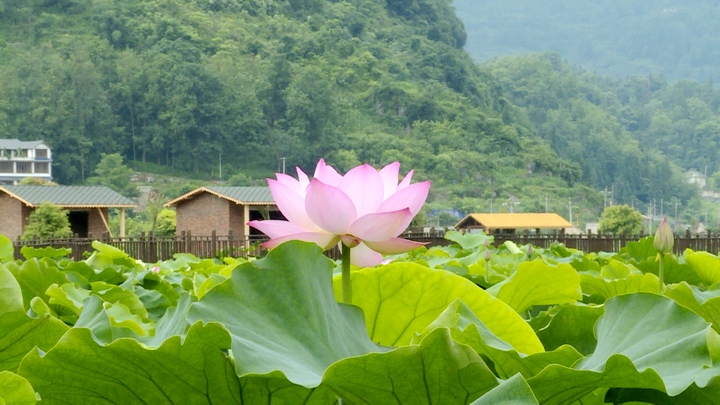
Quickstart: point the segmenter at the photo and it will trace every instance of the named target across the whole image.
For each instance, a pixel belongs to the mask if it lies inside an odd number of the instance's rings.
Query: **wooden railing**
[[[197,236],[184,232],[176,236],[156,236],[150,233],[132,237],[110,237],[106,234],[96,238],[58,238],[39,240],[15,241],[15,259],[22,259],[21,250],[23,246],[40,247],[70,248],[72,252],[71,257],[75,260],[82,260],[93,251],[91,243],[95,240],[116,247],[136,259],[149,263],[171,259],[175,253],[189,253],[202,258],[214,258],[260,256],[265,252],[259,245],[268,238],[262,237],[241,238],[230,235],[217,235],[213,232],[210,236]],[[569,235],[559,234],[494,234],[494,245],[499,246],[508,240],[520,245],[529,244],[545,248],[556,242],[587,252],[617,252],[628,243],[640,239],[643,235],[632,236],[595,234]],[[720,249],[720,234],[708,232],[702,235],[692,235],[688,232],[682,235],[675,235],[674,249],[676,254],[681,254],[687,247],[696,251],[707,251],[717,255]],[[443,230],[423,233],[406,233],[401,237],[421,242],[426,242],[429,246],[448,245],[452,242],[444,238]],[[325,253],[330,257],[337,260],[340,256],[339,249],[334,249]]]

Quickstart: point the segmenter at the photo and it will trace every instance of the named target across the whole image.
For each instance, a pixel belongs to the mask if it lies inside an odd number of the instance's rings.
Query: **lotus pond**
[[[10,240],[0,236],[0,404],[207,404],[493,404],[720,403],[720,259],[706,251],[663,256],[664,284],[657,279],[659,264],[652,237],[632,243],[618,253],[587,254],[558,244],[546,250],[507,242],[495,249],[490,236],[450,233],[451,246],[424,248],[388,258],[385,265],[352,270],[353,306],[340,303],[341,286],[339,264],[328,259],[316,245],[295,241],[284,243],[258,260],[227,259],[223,262],[178,253],[172,261],[145,264],[112,247],[94,242],[94,252],[81,262],[68,260],[64,249],[23,249],[24,260],[13,260]]]

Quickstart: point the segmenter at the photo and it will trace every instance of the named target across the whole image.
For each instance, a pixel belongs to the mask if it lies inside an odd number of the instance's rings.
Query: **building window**
[[[15,156],[18,157],[28,157],[28,149],[17,149],[15,152]]]
[[[35,173],[40,173],[45,174],[49,173],[49,163],[45,162],[36,162],[35,165]]]
[[[31,162],[16,162],[16,173],[21,174],[28,174],[32,173],[32,166]]]
[[[35,152],[35,156],[38,158],[47,158],[48,156],[48,150],[46,149],[36,149]]]
[[[13,163],[8,161],[0,161],[0,173],[13,173]]]

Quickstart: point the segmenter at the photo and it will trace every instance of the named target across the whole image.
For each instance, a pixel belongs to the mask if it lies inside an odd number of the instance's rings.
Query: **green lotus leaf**
[[[242,389],[240,394],[241,404],[270,404],[293,405],[333,405],[338,404],[338,398],[330,389],[323,385],[311,389],[300,385],[294,384],[285,378],[281,372],[277,371],[269,374],[260,376],[254,375],[248,375],[240,378],[240,382]]]
[[[2,371],[0,374],[0,404],[7,405],[31,405],[36,404],[38,399],[33,388],[26,379],[18,375],[8,371]]]
[[[131,290],[125,289],[121,287],[105,283],[100,281],[91,283],[92,294],[96,295],[106,302],[115,304],[116,303],[124,305],[133,314],[138,315],[141,319],[146,320],[148,319],[148,314],[146,309],[139,297]]]
[[[483,245],[487,246],[492,245],[494,238],[493,236],[489,236],[484,233],[466,233],[464,234],[457,231],[448,231],[445,235],[445,239],[452,241],[460,245],[463,250],[471,250]]]
[[[654,260],[657,254],[657,250],[654,246],[654,236],[649,236],[636,241],[628,242],[626,246],[620,249],[619,254],[624,257],[631,259],[638,263],[650,258]]]
[[[74,324],[82,311],[83,303],[90,295],[89,291],[78,287],[73,283],[66,283],[61,286],[54,284],[48,287],[45,293],[49,298],[49,302],[58,314],[59,319],[69,324]]]
[[[68,256],[72,254],[72,249],[68,248],[55,248],[51,247],[37,248],[29,246],[23,246],[21,249],[21,254],[28,260],[36,258],[39,259],[44,258],[48,258],[52,259],[57,258],[64,257]]]
[[[241,386],[234,373],[232,363],[224,353],[230,346],[230,336],[222,325],[212,323],[204,325],[197,323],[191,327],[184,339],[179,336],[172,336],[156,349],[149,349],[134,339],[122,338],[104,346],[93,340],[90,330],[85,328],[74,328],[67,332],[54,348],[43,354],[36,350],[31,351],[22,361],[18,374],[26,378],[45,401],[72,404],[96,403],[100,396],[106,403],[139,404],[158,404],[207,403],[230,404],[240,403]]]
[[[471,309],[460,300],[456,300],[421,334],[415,336],[413,343],[418,342],[438,328],[445,328],[450,330],[453,340],[471,347],[479,354],[492,363],[493,369],[500,378],[507,379],[518,373],[522,373],[526,377],[533,376],[550,364],[562,364],[570,366],[583,356],[570,346],[566,345],[553,352],[542,352],[529,355],[518,353],[511,345],[499,338],[473,313]]]
[[[551,365],[528,381],[540,403],[556,404],[570,403],[583,397],[599,387],[652,389],[664,392],[671,396],[678,395],[693,384],[696,377],[711,361],[706,341],[709,325],[699,316],[669,299],[655,294],[637,293],[613,297],[605,305],[605,313],[597,322],[596,331],[598,342],[595,352],[575,364],[572,368],[560,365]]]
[[[337,303],[333,294],[331,277],[334,263],[324,256],[318,245],[292,241],[271,250],[265,258],[241,265],[233,271],[230,279],[212,289],[190,308],[188,318],[192,323],[201,320],[205,322],[215,321],[223,323],[230,331],[232,339],[232,351],[238,375],[271,373],[280,370],[291,382],[311,388],[318,386],[327,367],[341,359],[383,350],[368,338],[361,311],[356,307]]]
[[[596,276],[589,274],[581,274],[581,285],[585,295],[598,298],[586,299],[586,302],[593,302],[601,304],[610,298],[618,295],[627,294],[638,292],[649,292],[659,294],[660,290],[657,276],[650,273],[644,274],[629,274],[624,278],[614,278],[608,279],[604,274],[600,276]]]
[[[14,248],[13,243],[10,239],[3,235],[0,235],[0,263],[7,262],[14,260]]]
[[[707,321],[711,323],[714,330],[720,332],[720,286],[716,286],[706,291],[701,291],[698,287],[689,285],[685,282],[677,284],[668,285],[662,293],[672,299],[681,305],[691,310],[702,317]]]
[[[582,293],[580,285],[580,277],[574,268],[568,264],[550,265],[539,259],[520,263],[515,273],[503,282],[492,287],[488,291],[520,313],[536,305],[548,305],[572,303],[582,299]]]
[[[710,286],[720,282],[720,257],[704,251],[697,252],[687,249],[683,255],[684,258],[705,285]]]
[[[48,351],[68,329],[66,325],[48,313],[44,313],[34,318],[27,315],[24,308],[21,289],[14,276],[0,263],[0,371],[16,371],[22,357],[29,351],[35,347]]]
[[[537,405],[539,404],[526,380],[519,373],[507,380],[502,382],[496,387],[478,399],[471,403],[471,405]]]
[[[575,305],[564,305],[552,308],[549,322],[537,331],[537,335],[542,342],[546,350],[554,350],[564,345],[570,345],[583,354],[587,354],[592,353],[595,349],[597,342],[594,331],[595,324],[597,320],[603,313],[603,307],[599,306]]]
[[[463,405],[477,398],[498,384],[496,377],[479,356],[469,347],[455,343],[451,338],[448,329],[440,328],[432,332],[418,345],[400,347],[385,353],[372,353],[339,361],[328,368],[323,379],[323,384],[328,386],[341,397],[351,403],[378,404],[424,404]]]
[[[39,297],[49,304],[49,297],[45,294],[48,288],[54,284],[61,285],[68,282],[65,274],[58,269],[54,262],[46,260],[30,259],[17,266],[13,263],[8,263],[8,268],[14,275],[21,288],[23,299],[23,304],[26,309],[30,301],[35,297]]]
[[[530,326],[510,307],[486,292],[467,279],[446,271],[436,270],[412,263],[393,263],[383,267],[369,268],[352,272],[353,304],[362,308],[370,337],[373,341],[386,346],[410,345],[413,334],[421,332],[437,318],[454,300],[461,299],[494,334],[510,344],[520,352],[529,354],[543,351],[542,345]],[[341,278],[337,275],[334,280],[335,294],[338,300],[341,294]]]

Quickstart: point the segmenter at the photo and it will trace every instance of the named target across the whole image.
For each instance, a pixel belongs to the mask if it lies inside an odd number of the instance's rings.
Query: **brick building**
[[[29,215],[40,205],[47,202],[68,210],[68,216],[73,233],[81,237],[87,237],[89,233],[98,238],[102,233],[110,230],[108,224],[108,212],[110,208],[119,208],[121,217],[120,236],[124,236],[124,225],[125,209],[137,207],[134,202],[105,186],[17,186],[5,185],[0,187],[0,233],[13,240],[22,235]]]
[[[198,188],[166,203],[164,207],[176,207],[176,232],[190,231],[193,236],[210,236],[214,230],[217,235],[227,235],[232,231],[233,235],[242,238],[261,234],[247,225],[247,221],[259,219],[284,219],[278,210],[268,187],[216,187],[212,186]]]

